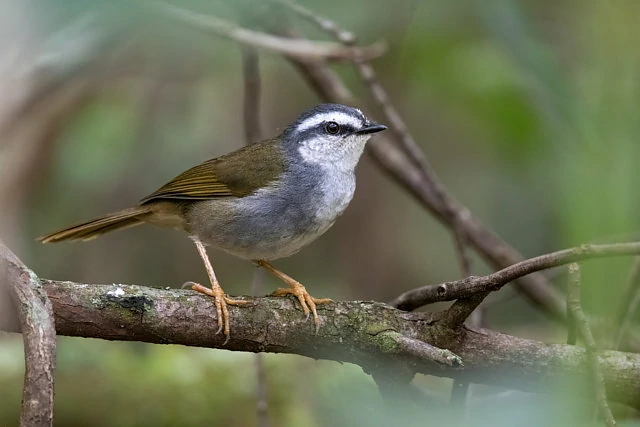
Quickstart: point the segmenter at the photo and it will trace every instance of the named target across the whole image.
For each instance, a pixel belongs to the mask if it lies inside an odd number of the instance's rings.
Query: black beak
[[[387,126],[373,122],[367,122],[364,127],[356,132],[356,134],[361,135],[375,133],[386,130]]]

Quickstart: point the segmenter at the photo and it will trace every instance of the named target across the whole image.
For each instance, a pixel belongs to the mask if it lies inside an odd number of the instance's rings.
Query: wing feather
[[[217,158],[209,160],[184,172],[141,201],[143,203],[159,199],[172,199],[199,200],[226,197],[242,197],[276,180],[285,167],[279,147],[276,139],[243,147],[239,150]]]

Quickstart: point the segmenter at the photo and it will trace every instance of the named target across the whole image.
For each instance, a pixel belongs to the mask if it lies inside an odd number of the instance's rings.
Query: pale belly
[[[188,217],[191,226],[189,232],[207,245],[221,249],[243,259],[252,260],[272,260],[291,256],[312,242],[327,231],[344,211],[352,198],[355,188],[355,178],[352,174],[337,180],[326,182],[321,186],[308,186],[295,197],[284,194],[278,189],[266,191],[239,199],[220,199],[199,202],[191,208]]]
[[[263,236],[256,239],[249,238],[243,241],[238,241],[233,239],[222,241],[216,238],[212,245],[224,250],[238,257],[249,260],[272,260],[289,257],[307,246],[327,231],[333,224],[333,222],[328,224],[320,224],[309,230],[303,233],[290,233],[275,235],[266,229],[263,233],[258,232],[257,236]]]

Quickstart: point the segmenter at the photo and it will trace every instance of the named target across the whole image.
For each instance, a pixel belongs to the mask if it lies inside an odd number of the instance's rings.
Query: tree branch
[[[4,267],[5,283],[8,287],[17,311],[24,343],[25,359],[25,373],[20,422],[20,426],[51,426],[53,419],[53,402],[56,336],[52,307],[38,277],[22,263],[0,240],[0,263]]]
[[[543,255],[525,260],[493,273],[485,276],[473,276],[460,280],[442,283],[437,285],[429,285],[406,292],[392,301],[390,305],[405,310],[412,310],[423,305],[435,302],[446,301],[476,297],[481,294],[497,290],[506,284],[529,274],[546,269],[594,258],[640,254],[640,242],[632,242],[630,243],[602,244],[587,244]],[[475,305],[481,301],[475,301]]]
[[[331,61],[352,61],[359,57],[369,60],[382,56],[386,51],[386,44],[381,41],[365,47],[346,47],[338,43],[318,42],[304,39],[292,39],[280,37],[269,34],[246,29],[210,15],[204,15],[185,9],[161,2],[150,2],[156,9],[171,18],[179,20],[195,27],[210,31],[218,35],[252,47],[264,49],[276,52],[285,56],[304,59],[321,59]]]
[[[216,335],[215,310],[211,299],[188,290],[164,290],[128,285],[92,285],[41,280],[53,305],[58,333],[62,335],[218,348],[235,351],[290,353],[325,359],[355,363],[368,370],[388,364],[402,364],[413,372],[458,378],[471,382],[497,385],[528,391],[547,391],[560,383],[577,384],[572,393],[589,398],[590,388],[586,379],[586,355],[584,350],[573,346],[540,343],[484,330],[461,329],[456,335],[441,327],[432,314],[403,312],[375,302],[338,302],[318,307],[322,326],[316,336],[312,322],[305,322],[303,315],[292,299],[277,297],[255,298],[251,306],[231,307],[231,338],[225,347],[223,335]],[[608,351],[600,354],[600,363],[611,399],[640,408],[640,355],[636,354]],[[464,368],[448,366],[407,348],[398,337],[404,337],[455,352],[464,362]],[[456,357],[445,352],[445,359]]]

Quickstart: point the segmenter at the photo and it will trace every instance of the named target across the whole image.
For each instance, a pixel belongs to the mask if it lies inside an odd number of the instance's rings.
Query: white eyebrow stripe
[[[330,113],[324,113],[313,116],[305,120],[298,125],[296,129],[300,132],[310,129],[324,122],[334,121],[341,125],[348,124],[355,128],[359,128],[362,124],[362,120],[355,117],[351,115],[340,112],[332,112]]]

